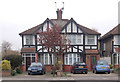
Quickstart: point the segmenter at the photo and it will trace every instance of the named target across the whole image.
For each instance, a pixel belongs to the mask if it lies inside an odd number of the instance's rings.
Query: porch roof
[[[36,48],[21,48],[21,53],[35,53],[36,52]]]

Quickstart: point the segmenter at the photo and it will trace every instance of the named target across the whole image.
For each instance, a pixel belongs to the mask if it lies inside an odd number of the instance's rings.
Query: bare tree
[[[2,44],[2,49],[1,53],[2,51],[2,56],[4,56],[8,54],[8,53],[11,49],[12,44],[6,41],[5,40]]]

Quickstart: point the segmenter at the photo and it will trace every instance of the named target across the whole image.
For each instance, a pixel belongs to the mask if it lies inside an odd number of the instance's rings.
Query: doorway
[[[91,71],[92,71],[94,64],[95,66],[96,60],[96,56],[91,56]]]
[[[31,57],[26,57],[26,70],[27,72],[29,65],[30,67],[31,61]]]

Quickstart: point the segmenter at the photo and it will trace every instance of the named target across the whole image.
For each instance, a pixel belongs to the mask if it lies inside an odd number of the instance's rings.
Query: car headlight
[[[31,70],[29,67],[28,70]]]

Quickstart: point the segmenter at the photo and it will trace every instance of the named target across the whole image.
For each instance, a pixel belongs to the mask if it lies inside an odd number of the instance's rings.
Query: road
[[[75,74],[67,73],[67,76],[65,77],[54,77],[50,74],[40,75],[27,75],[27,73],[20,74],[15,76],[5,77],[2,78],[2,80],[118,80],[118,74],[113,73],[107,74],[94,74],[91,72],[87,73],[89,74]]]

